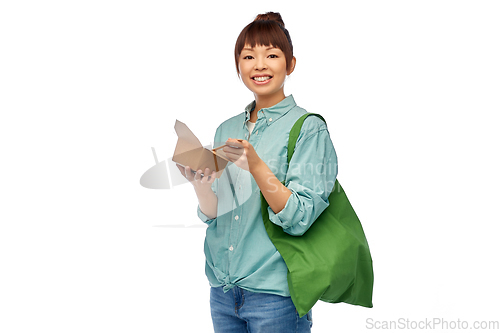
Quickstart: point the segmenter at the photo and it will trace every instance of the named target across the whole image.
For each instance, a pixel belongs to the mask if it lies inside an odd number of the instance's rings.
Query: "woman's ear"
[[[291,70],[287,71],[287,75],[290,75],[294,70],[296,63],[296,59],[297,58],[293,57],[291,63],[290,69]]]

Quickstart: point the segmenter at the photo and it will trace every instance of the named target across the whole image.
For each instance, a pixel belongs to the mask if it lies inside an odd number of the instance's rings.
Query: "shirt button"
[[[241,185],[239,185],[239,189],[241,189]]]
[[[230,252],[231,251],[233,251],[233,249],[234,249],[232,245],[229,247]]]
[[[258,130],[256,130],[255,134],[258,134]]]
[[[269,118],[269,121],[272,121],[272,118]]]
[[[237,214],[235,217],[235,220],[238,220],[239,218],[239,216]]]

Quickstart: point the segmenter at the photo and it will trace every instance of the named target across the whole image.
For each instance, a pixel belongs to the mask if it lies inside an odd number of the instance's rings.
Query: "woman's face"
[[[284,53],[278,48],[271,46],[256,45],[253,49],[250,45],[245,45],[239,57],[239,69],[242,80],[248,89],[252,91],[256,97],[271,97],[284,95],[283,89],[286,76],[290,74],[293,70],[295,59],[293,60],[290,72],[287,74],[286,65],[286,61]]]

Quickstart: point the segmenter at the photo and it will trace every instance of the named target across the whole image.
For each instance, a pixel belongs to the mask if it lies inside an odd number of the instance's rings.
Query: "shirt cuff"
[[[270,221],[277,225],[282,227],[284,229],[289,229],[292,225],[293,216],[295,215],[300,208],[299,204],[298,206],[297,194],[294,189],[288,189],[292,192],[288,199],[284,208],[280,212],[276,213],[269,207],[268,208],[269,217]]]
[[[197,208],[197,212],[198,216],[202,221],[203,222],[209,225],[217,218],[210,218],[203,213],[198,204]]]
[[[316,218],[329,204],[328,200],[325,202],[318,193],[316,193],[300,184],[290,181],[287,187],[292,193],[288,199],[286,205],[280,212],[276,213],[269,207],[268,208],[269,218],[271,222],[283,228],[285,232],[291,235],[300,236],[305,233],[312,224]]]

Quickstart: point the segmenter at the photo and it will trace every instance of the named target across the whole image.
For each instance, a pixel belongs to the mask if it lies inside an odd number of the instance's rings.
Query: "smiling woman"
[[[237,71],[246,87],[253,92],[256,99],[256,109],[258,110],[275,105],[285,98],[283,90],[286,76],[291,74],[295,67],[296,60],[293,54],[293,45],[288,30],[284,28],[284,23],[279,13],[265,13],[257,16],[255,20],[244,28],[237,39],[234,52]],[[251,122],[255,122],[257,115],[252,115]]]
[[[304,122],[297,141],[293,158],[287,162],[287,147],[290,129],[295,122],[307,112],[296,104],[292,95],[284,96],[284,85],[286,77],[292,73],[296,63],[290,36],[279,13],[267,13],[258,16],[242,30],[236,42],[234,54],[237,73],[246,87],[253,93],[255,100],[248,104],[244,111],[223,122],[216,130],[214,144],[218,145],[224,143],[223,151],[230,163],[224,170],[220,178],[211,177],[211,170],[198,170],[196,175],[184,172],[193,185],[199,201],[198,215],[208,226],[205,240],[206,272],[211,288],[210,298],[211,312],[215,332],[227,332],[268,331],[277,332],[310,332],[312,325],[312,311],[300,316],[292,300],[287,280],[287,265],[267,234],[261,211],[261,193],[269,205],[268,210],[269,219],[286,233],[295,236],[303,235],[328,205],[328,197],[332,191],[337,172],[337,157],[325,123],[317,117],[308,117]],[[296,170],[304,170],[305,165],[319,166],[308,170],[320,170],[303,173]]]

